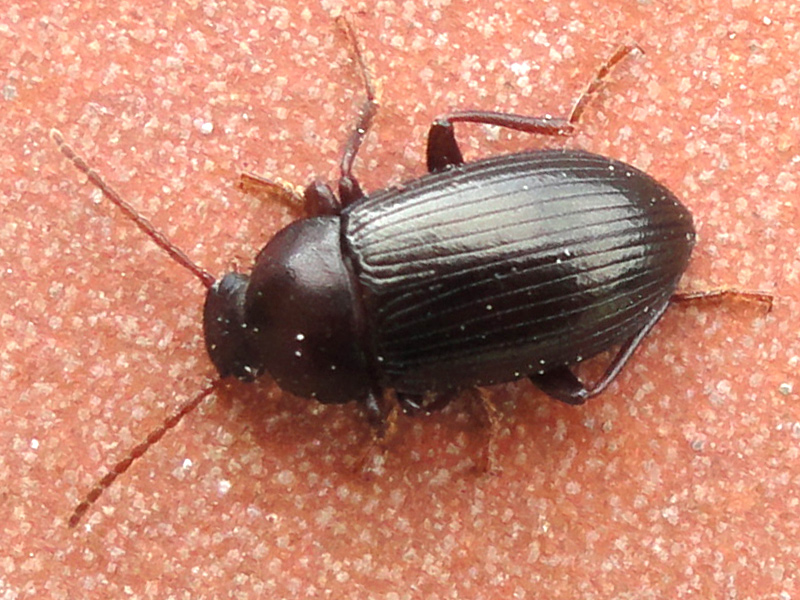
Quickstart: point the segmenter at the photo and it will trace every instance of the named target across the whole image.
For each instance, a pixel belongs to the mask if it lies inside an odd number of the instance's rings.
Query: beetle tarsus
[[[766,313],[770,313],[773,307],[774,296],[768,292],[745,290],[734,288],[722,288],[702,291],[690,292],[683,291],[674,293],[671,299],[672,302],[718,301],[727,300],[732,300],[757,303],[763,306]]]
[[[644,50],[636,43],[622,45],[617,48],[614,53],[606,62],[601,65],[592,81],[587,86],[585,90],[575,103],[568,119],[569,123],[576,125],[594,95],[601,89],[605,82],[607,77],[611,72],[616,64],[635,51],[644,53]]]

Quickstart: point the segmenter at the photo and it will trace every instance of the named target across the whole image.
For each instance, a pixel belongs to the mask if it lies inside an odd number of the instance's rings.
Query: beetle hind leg
[[[602,377],[588,388],[566,365],[557,367],[542,374],[528,375],[534,385],[550,397],[571,405],[581,405],[589,399],[603,392],[617,376],[645,337],[664,313],[669,303],[664,301],[663,305],[652,311],[650,317],[643,327],[621,346],[617,353],[611,361]]]

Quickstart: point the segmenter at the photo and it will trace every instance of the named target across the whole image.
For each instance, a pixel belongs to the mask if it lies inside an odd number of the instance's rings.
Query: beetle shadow
[[[230,381],[218,391],[217,400],[221,412],[229,415],[226,419],[228,425],[237,431],[233,434],[238,440],[249,439],[261,448],[264,458],[264,471],[267,477],[271,469],[289,469],[303,462],[324,463],[328,471],[347,472],[350,465],[354,464],[360,448],[371,439],[371,432],[363,412],[355,403],[340,405],[324,405],[312,400],[297,397],[283,391],[273,382],[268,379],[261,379],[254,383]]]
[[[487,487],[503,486],[503,477],[519,471],[513,460],[524,452],[534,457],[540,468],[557,460],[559,453],[550,440],[563,428],[569,443],[582,443],[586,409],[573,407],[551,400],[526,380],[487,388],[465,390],[439,411],[420,415],[405,415],[396,410],[395,426],[383,443],[377,443],[364,412],[356,402],[340,405],[324,405],[283,392],[271,381],[264,379],[253,385],[233,381],[219,390],[215,420],[229,431],[236,447],[227,451],[233,456],[250,453],[256,445],[260,455],[257,475],[248,475],[249,500],[267,511],[273,511],[278,498],[286,497],[287,487],[279,482],[279,473],[291,473],[295,483],[288,487],[294,493],[326,494],[329,489],[344,486],[382,504],[387,490],[398,486],[405,487],[409,498],[421,499],[442,485],[465,494]],[[483,392],[492,402],[494,423],[481,406]],[[602,363],[588,369],[602,371]]]
[[[286,470],[322,470],[331,477],[358,487],[370,486],[386,477],[425,478],[426,474],[446,470],[451,477],[464,478],[467,482],[487,473],[485,454],[492,428],[480,408],[480,397],[476,390],[465,390],[439,411],[417,415],[405,415],[397,407],[388,435],[382,440],[377,440],[362,408],[355,402],[337,405],[325,405],[281,391],[273,382],[261,380],[254,385],[234,381],[218,391],[219,419],[235,430],[233,435],[239,444],[252,440],[261,450],[264,481],[269,480],[274,472]],[[509,386],[500,386],[492,394],[499,418],[504,425],[514,418],[514,402],[508,392]]]

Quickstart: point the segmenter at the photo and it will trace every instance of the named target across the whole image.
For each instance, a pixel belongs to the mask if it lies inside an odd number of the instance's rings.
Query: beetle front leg
[[[589,399],[603,392],[617,376],[640,344],[666,310],[669,302],[664,302],[662,306],[652,312],[649,319],[641,329],[631,338],[621,346],[599,381],[587,388],[567,366],[560,366],[541,374],[528,375],[533,384],[546,394],[565,403],[572,405],[581,405]]]
[[[327,184],[319,181],[314,181],[303,191],[304,208],[307,216],[340,215],[342,206],[331,189]]]
[[[352,172],[354,162],[357,154],[371,125],[378,108],[377,94],[357,42],[352,26],[346,18],[340,18],[339,23],[345,31],[353,48],[354,55],[362,78],[367,97],[363,104],[356,122],[344,147],[340,163],[339,197],[343,207],[365,196]]]

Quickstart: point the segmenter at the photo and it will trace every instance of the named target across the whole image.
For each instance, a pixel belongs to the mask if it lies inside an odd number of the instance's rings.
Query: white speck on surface
[[[295,482],[295,476],[293,472],[289,470],[282,470],[277,474],[276,479],[279,483],[285,486],[292,486]]]
[[[212,122],[203,119],[197,118],[193,120],[193,124],[200,133],[204,135],[210,135],[214,130],[214,126]]]
[[[217,490],[220,495],[225,495],[229,492],[232,487],[231,481],[222,479],[218,483]]]
[[[679,517],[679,511],[678,507],[673,505],[666,508],[662,510],[662,517],[666,520],[672,525],[677,525]]]

